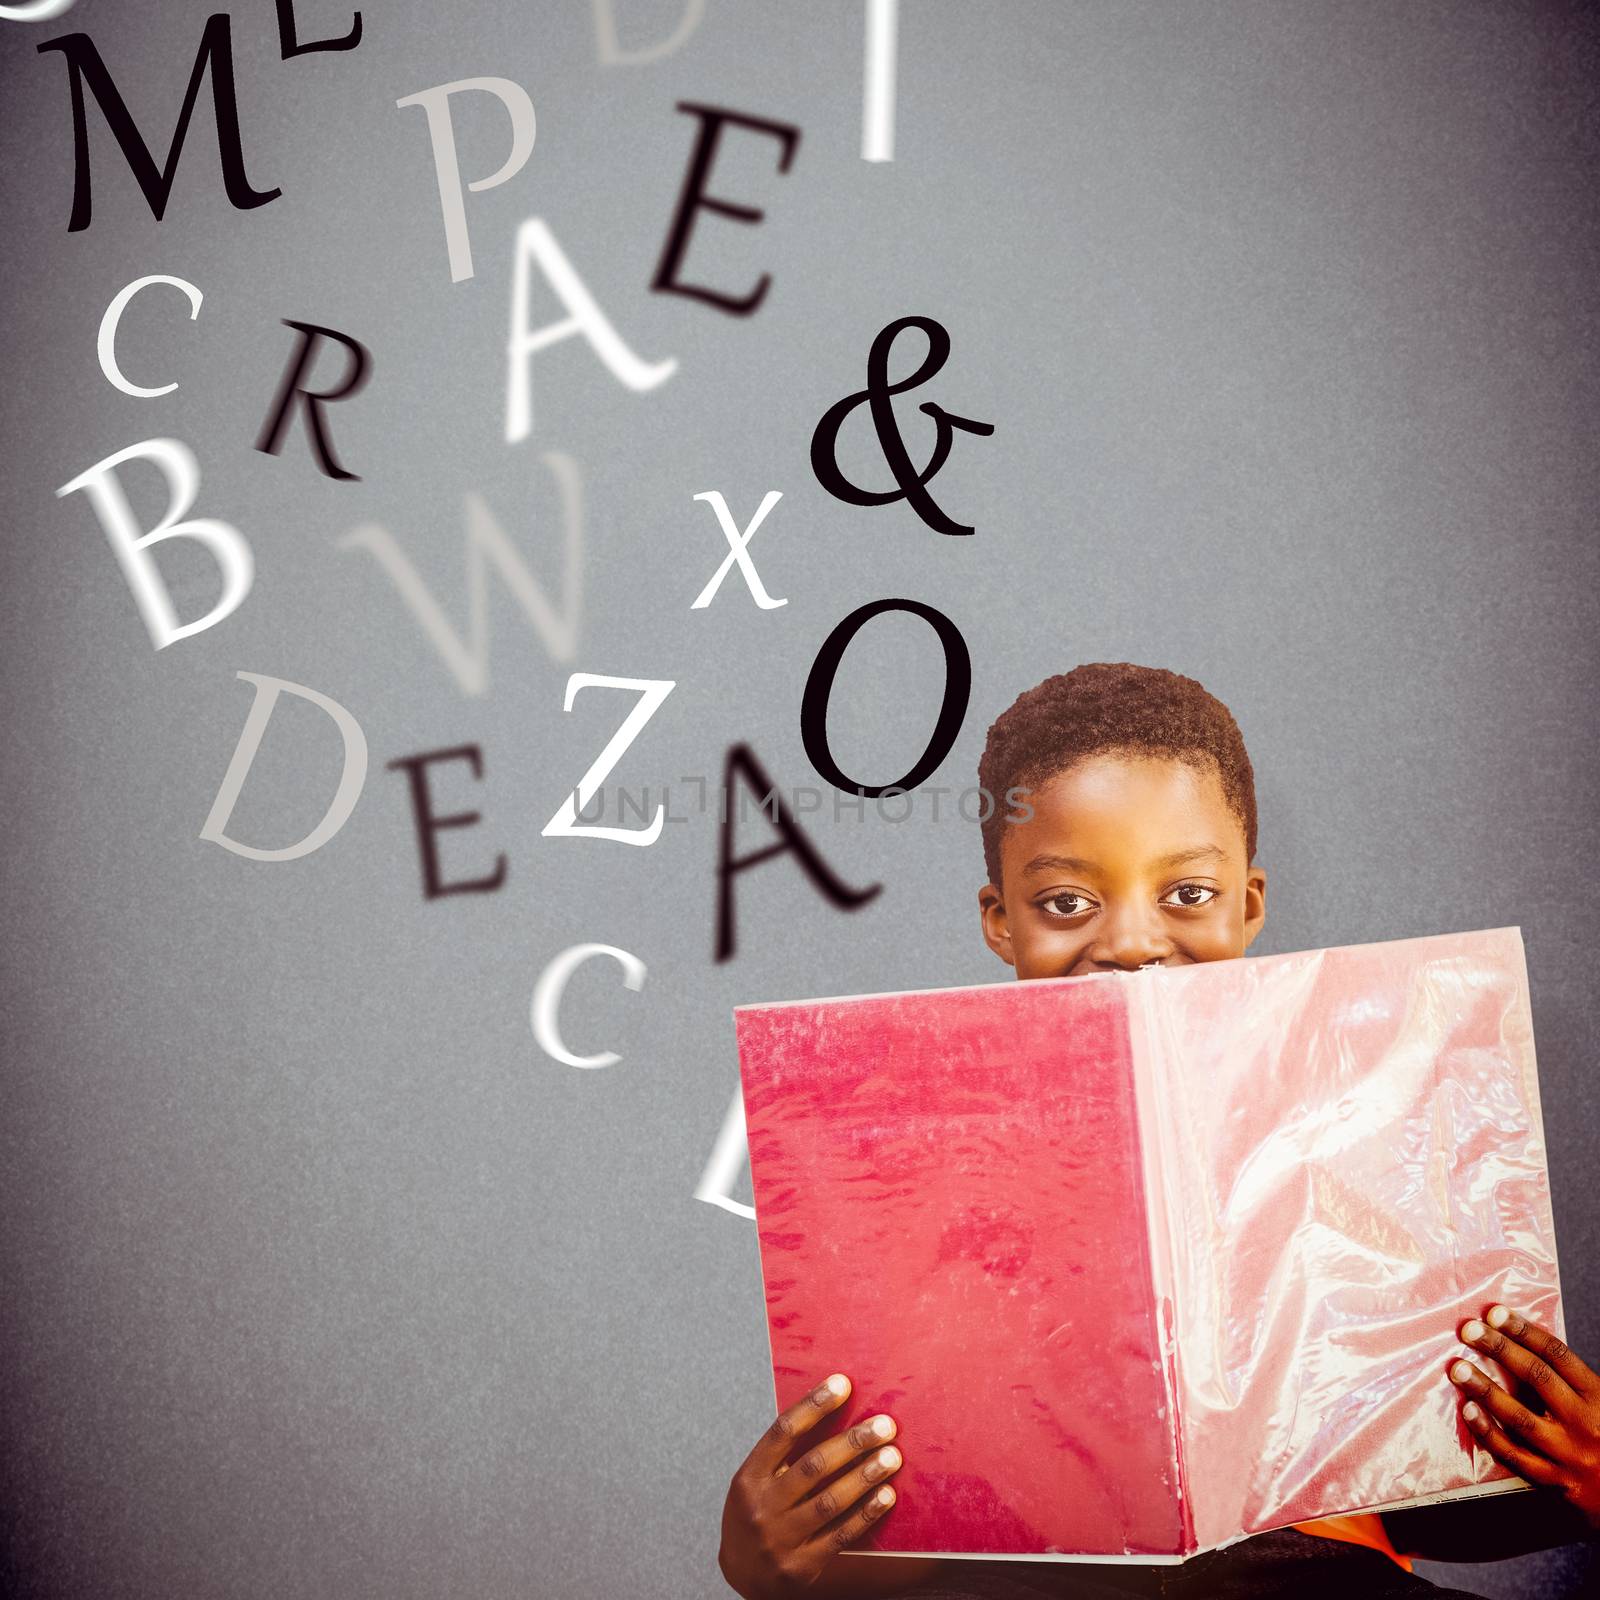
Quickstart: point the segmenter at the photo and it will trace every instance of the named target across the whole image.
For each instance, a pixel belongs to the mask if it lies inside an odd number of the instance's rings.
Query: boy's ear
[[[1244,945],[1247,949],[1263,926],[1266,913],[1266,871],[1259,866],[1252,866],[1246,871]]]
[[[1008,965],[1015,966],[1008,920],[1000,890],[990,883],[980,889],[978,898],[984,939],[990,949]]]

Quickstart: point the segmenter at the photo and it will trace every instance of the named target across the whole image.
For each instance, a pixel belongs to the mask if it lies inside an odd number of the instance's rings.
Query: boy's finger
[[[1562,1474],[1555,1464],[1516,1443],[1476,1401],[1469,1401],[1463,1408],[1463,1417],[1477,1441],[1499,1461],[1528,1482],[1540,1485],[1556,1487],[1563,1484]]]
[[[1547,1410],[1569,1420],[1581,1410],[1584,1400],[1550,1363],[1502,1331],[1476,1319],[1464,1323],[1459,1331],[1462,1341],[1481,1353],[1498,1361],[1536,1393]]]
[[[883,1446],[895,1436],[896,1428],[892,1418],[881,1414],[861,1421],[843,1432],[822,1441],[786,1468],[779,1468],[792,1504],[807,1498],[823,1483],[865,1451]]]
[[[1591,1399],[1600,1393],[1600,1377],[1556,1335],[1504,1305],[1490,1307],[1484,1319],[1489,1328],[1507,1336],[1542,1361],[1578,1395]]]
[[[1469,1362],[1459,1360],[1451,1364],[1449,1377],[1463,1392],[1477,1400],[1504,1430],[1515,1435],[1548,1457],[1560,1458],[1565,1435],[1558,1426],[1530,1411]]]
[[[786,1515],[798,1538],[807,1540],[840,1517],[849,1513],[865,1496],[870,1499],[876,1487],[899,1468],[903,1459],[898,1449],[892,1445],[878,1450],[856,1467],[818,1488],[814,1494],[797,1502]]]
[[[886,1484],[869,1495],[845,1517],[815,1535],[812,1544],[830,1552],[846,1548],[861,1538],[892,1506],[896,1497],[893,1487]]]
[[[777,1416],[748,1455],[740,1470],[768,1477],[777,1475],[782,1467],[784,1459],[797,1440],[841,1404],[850,1393],[850,1381],[844,1374],[834,1373]]]

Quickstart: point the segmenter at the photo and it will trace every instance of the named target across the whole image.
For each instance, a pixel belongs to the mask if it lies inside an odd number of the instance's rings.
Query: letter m
[[[89,34],[79,32],[50,40],[36,47],[41,52],[60,51],[68,63],[74,127],[74,199],[68,231],[86,230],[91,222],[91,185],[85,87],[93,94],[157,221],[163,218],[184,141],[203,80],[209,67],[221,165],[227,197],[236,209],[252,209],[280,197],[281,189],[259,192],[252,188],[245,171],[234,81],[229,15],[219,13],[207,18],[177,123],[163,166],[159,168]]]

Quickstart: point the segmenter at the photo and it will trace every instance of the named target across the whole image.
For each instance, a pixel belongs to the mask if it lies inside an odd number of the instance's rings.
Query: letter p
[[[472,192],[480,192],[503,184],[518,173],[527,162],[535,144],[536,120],[532,99],[520,85],[501,77],[476,77],[430,88],[396,101],[397,108],[420,105],[426,113],[434,157],[453,283],[473,277],[474,270],[449,100],[455,93],[472,90],[493,94],[503,103],[512,123],[512,148],[502,167],[490,176],[471,181],[467,186]]]

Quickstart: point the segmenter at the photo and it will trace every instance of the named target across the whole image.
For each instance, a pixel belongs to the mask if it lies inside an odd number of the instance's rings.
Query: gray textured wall
[[[715,818],[694,815],[646,849],[539,834],[618,719],[619,696],[560,697],[570,669],[678,683],[626,761],[632,785],[717,776],[728,744],[747,740],[780,784],[816,783],[799,742],[799,692],[821,640],[850,609],[885,595],[922,599],[957,621],[975,657],[972,709],[935,783],[969,784],[988,721],[1021,689],[1082,659],[1139,659],[1196,675],[1235,709],[1257,764],[1270,914],[1262,951],[1518,923],[1527,939],[1570,1333],[1600,1355],[1591,918],[1596,850],[1596,17],[1588,6],[1311,0],[902,6],[894,161],[861,161],[862,5],[709,2],[691,39],[651,66],[601,65],[590,4],[368,3],[360,48],[280,60],[272,4],[243,0],[231,11],[247,168],[278,201],[236,212],[223,196],[207,92],[158,224],[93,110],[93,225],[69,234],[73,168],[66,66],[39,41],[88,30],[153,143],[165,147],[209,5],[79,3],[55,22],[0,22],[1,253],[6,280],[0,623],[6,702],[0,1409],[8,1558],[22,1592],[41,1595],[713,1596],[720,1496],[771,1403],[754,1229],[692,1196],[737,1079],[729,1007],[745,1000],[990,980],[1002,974],[978,937],[976,828],[956,820],[811,819],[838,872],[884,891],[856,914],[830,909],[787,863],[742,878],[737,957],[713,961]],[[54,490],[113,451],[157,435],[188,443],[204,476],[197,512],[235,523],[255,551],[255,589],[222,624],[155,652],[87,499]],[[958,444],[936,490],[978,536],[940,538],[907,510],[843,506],[811,477],[811,427],[859,378],[872,333],[907,312],[938,317],[955,346],[931,396],[996,430]],[[295,863],[248,862],[198,837],[251,700],[241,669],[331,694],[365,728],[372,763],[358,809],[330,845]],[[373,558],[338,541],[363,523],[389,528],[455,625],[464,627],[463,496],[481,494],[547,587],[559,587],[562,525],[545,451],[572,457],[584,485],[578,649],[555,662],[506,591],[492,585],[490,690],[464,695]],[[504,441],[505,350],[516,226],[542,216],[630,346],[679,370],[651,393],[627,391],[575,340],[535,357],[533,436]],[[537,147],[516,179],[467,200],[476,276],[451,284],[424,116],[396,99],[477,74],[516,79],[538,107]],[[768,210],[760,228],[702,220],[691,275],[737,291],[770,270],[768,301],[748,320],[648,289],[695,131],[680,98],[796,123],[804,133],[786,177],[768,139],[726,137],[713,188]],[[851,651],[834,700],[835,750],[846,770],[887,782],[917,754],[938,700],[938,648],[918,623],[891,617]],[[355,483],[319,475],[298,424],[280,457],[252,448],[292,344],[285,316],[343,329],[373,351],[372,382],[330,416]],[[338,760],[332,724],[293,702],[275,719],[232,826],[240,839],[284,845],[316,821]],[[485,778],[440,768],[437,810],[481,809],[483,824],[440,839],[452,877],[510,860],[503,890],[425,902],[400,757],[475,741]],[[575,977],[562,1015],[573,1047],[622,1052],[604,1072],[557,1066],[529,1032],[533,980],[560,949],[590,939],[628,948],[649,966],[636,995],[602,962]],[[781,610],[758,611],[736,571],[707,610],[688,606],[727,548],[698,492],[722,489],[742,524],[769,488],[785,494],[750,549]],[[153,401],[113,390],[95,360],[100,312],[126,282],[163,271],[204,289],[197,322],[171,289],[136,299],[118,340],[130,376],[180,388]],[[1577,1593],[1581,1563],[1571,1555],[1471,1575],[1490,1594]],[[504,118],[463,103],[456,119],[463,171],[487,174],[505,154]],[[186,617],[211,604],[215,568],[178,540],[161,557]],[[683,11],[677,0],[617,0],[625,43],[661,38]],[[304,36],[343,33],[350,6],[301,0]],[[147,527],[162,501],[149,469],[127,482]]]

